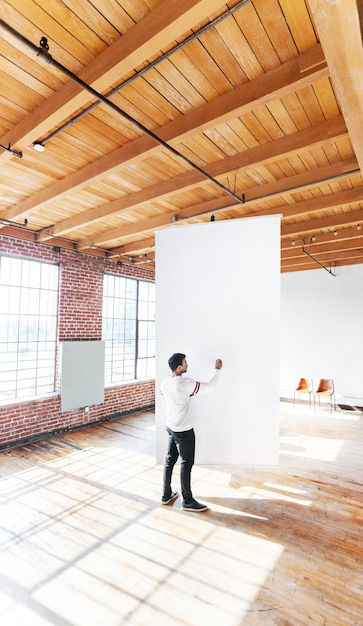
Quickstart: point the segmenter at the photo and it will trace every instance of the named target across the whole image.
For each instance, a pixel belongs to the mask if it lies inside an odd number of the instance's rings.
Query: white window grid
[[[55,392],[57,343],[59,268],[56,264],[16,257],[0,255],[0,402],[4,404],[15,401],[43,397]]]
[[[105,274],[104,279],[103,308],[103,338],[105,342],[105,383],[109,385],[130,381],[144,379],[153,379],[155,375],[155,286],[153,282],[110,274]]]

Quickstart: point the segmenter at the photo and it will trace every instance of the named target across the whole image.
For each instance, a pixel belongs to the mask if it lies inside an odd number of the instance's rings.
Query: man
[[[172,373],[161,383],[161,393],[166,407],[166,427],[168,434],[168,441],[163,473],[163,493],[161,503],[166,505],[175,500],[179,493],[171,490],[171,482],[173,469],[180,454],[181,459],[180,476],[182,499],[182,509],[186,511],[202,512],[209,508],[193,499],[191,488],[191,471],[194,463],[195,449],[195,436],[192,422],[188,415],[190,399],[198,393],[211,390],[216,386],[222,364],[221,358],[215,361],[215,373],[209,382],[199,382],[193,379],[181,376],[187,372],[188,365],[185,354],[175,353],[169,358],[168,363]]]

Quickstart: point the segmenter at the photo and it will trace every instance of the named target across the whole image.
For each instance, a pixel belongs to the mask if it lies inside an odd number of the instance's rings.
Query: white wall
[[[282,397],[292,397],[294,388],[301,376],[313,377],[315,387],[320,378],[334,378],[338,402],[363,406],[363,265],[337,267],[335,278],[323,269],[300,272],[285,273],[281,275],[281,357],[280,390]]]
[[[157,461],[163,461],[166,437],[165,418],[159,392],[161,380],[170,373],[167,362],[173,351],[186,353],[189,365],[188,376],[206,382],[213,375],[215,358],[222,358],[224,365],[217,388],[212,392],[198,395],[192,399],[190,410],[197,437],[196,463],[255,465],[278,463],[279,374],[280,316],[280,215],[173,227],[156,232],[156,407]]]

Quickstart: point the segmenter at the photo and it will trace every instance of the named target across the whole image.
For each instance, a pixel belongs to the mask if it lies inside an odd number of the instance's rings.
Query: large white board
[[[189,367],[187,375],[206,382],[213,375],[215,358],[222,358],[224,364],[217,387],[214,391],[192,397],[190,410],[197,438],[196,462],[200,464],[237,465],[278,464],[279,416],[280,266],[280,216],[266,216],[167,228],[156,231],[156,437],[157,463],[164,460],[166,439],[164,406],[159,392],[162,379],[170,373],[167,362],[172,352],[181,352],[186,354]]]

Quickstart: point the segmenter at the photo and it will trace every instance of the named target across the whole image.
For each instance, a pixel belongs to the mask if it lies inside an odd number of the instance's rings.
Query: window
[[[58,265],[4,256],[0,256],[0,401],[7,401],[27,399],[46,395],[55,391],[55,375],[57,332],[58,286]]]
[[[105,378],[106,384],[113,384],[125,381],[147,378],[155,378],[155,283],[106,274],[104,278],[103,317],[103,338],[105,342]]]

